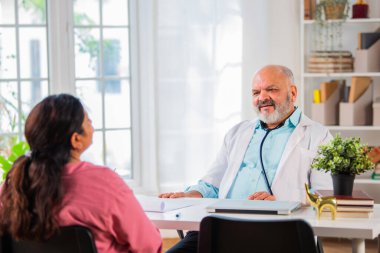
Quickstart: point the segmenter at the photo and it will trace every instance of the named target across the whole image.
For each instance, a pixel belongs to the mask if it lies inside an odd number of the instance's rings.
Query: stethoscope
[[[268,190],[269,190],[270,195],[273,195],[273,193],[271,189],[271,186],[269,182],[268,177],[265,170],[263,161],[262,154],[263,145],[265,140],[269,134],[270,132],[283,126],[284,124],[284,122],[282,122],[274,128],[270,129],[263,127],[264,128],[266,132],[265,136],[264,137],[261,142],[260,147],[260,159],[262,170],[264,175]],[[262,122],[260,122],[262,126],[264,126],[264,123]]]

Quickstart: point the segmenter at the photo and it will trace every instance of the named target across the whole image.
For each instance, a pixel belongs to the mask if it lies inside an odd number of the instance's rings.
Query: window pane
[[[98,62],[99,52],[99,29],[75,29],[75,65],[76,77],[94,77],[98,76],[99,66]]]
[[[103,24],[106,25],[127,25],[129,17],[128,16],[128,0],[110,0],[106,1],[103,1]]]
[[[104,76],[129,76],[129,48],[128,29],[119,29],[111,28],[109,29],[104,29],[103,34],[104,38],[103,47],[104,52],[103,61],[103,70]]]
[[[32,108],[45,97],[48,96],[48,83],[47,81],[39,80],[34,80],[32,81],[27,81],[21,82],[21,94],[22,108],[23,116],[27,116]],[[22,125],[24,125],[26,117],[23,117],[22,121]]]
[[[102,128],[102,106],[101,89],[98,88],[101,83],[96,81],[76,81],[76,93],[81,99],[84,104],[93,123],[94,128],[98,129]]]
[[[19,23],[22,24],[45,24],[46,22],[46,5],[44,0],[19,0]]]
[[[98,131],[95,131],[93,137],[93,142],[91,146],[84,152],[81,158],[82,158],[82,160],[91,162],[92,163],[99,165],[104,165],[103,156],[102,157],[103,151],[103,141],[102,132]]]
[[[126,130],[121,130],[119,131],[106,131],[106,158],[107,164],[110,168],[115,169],[118,174],[125,177],[132,178],[131,171],[131,136],[130,131]]]
[[[21,78],[47,78],[47,51],[46,32],[46,28],[20,28],[20,64]]]
[[[131,123],[130,122],[130,91],[129,82],[126,80],[119,80],[107,80],[105,90],[106,90],[105,99],[105,118],[106,128],[121,128],[130,127]]]
[[[16,50],[15,29],[13,28],[0,28],[0,78],[17,78]]]
[[[0,133],[16,133],[18,130],[17,126],[18,122],[18,113],[17,107],[18,109],[17,90],[17,82],[0,82]]]
[[[0,0],[0,24],[15,24],[15,15],[14,17],[15,9],[14,11],[15,2],[12,0]]]
[[[77,0],[72,2],[74,2],[74,24],[77,25],[97,25],[100,23],[99,20],[99,1],[97,0]]]

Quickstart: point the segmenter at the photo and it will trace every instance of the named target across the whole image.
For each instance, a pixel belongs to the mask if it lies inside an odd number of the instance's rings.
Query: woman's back
[[[7,233],[16,239],[44,240],[49,238],[58,232],[60,226],[67,225],[82,225],[89,228],[94,234],[99,253],[128,252],[159,252],[161,247],[160,235],[157,230],[148,219],[134,197],[132,192],[120,177],[109,169],[81,161],[81,155],[91,145],[94,131],[92,123],[79,99],[67,94],[61,94],[47,97],[35,106],[27,117],[25,125],[25,136],[31,150],[29,154],[21,156],[16,160],[6,178],[0,194],[0,233]]]
[[[61,210],[58,215],[58,221],[61,226],[68,225],[79,224],[89,228],[93,233],[99,253],[128,252],[160,252],[161,244],[160,234],[146,217],[132,192],[120,177],[108,168],[91,164],[86,162],[69,163],[65,168],[62,179],[64,194]]]

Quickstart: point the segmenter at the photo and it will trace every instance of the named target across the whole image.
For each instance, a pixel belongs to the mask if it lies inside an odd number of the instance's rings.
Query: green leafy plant
[[[12,167],[13,164],[16,159],[20,156],[26,154],[24,153],[30,149],[28,144],[27,143],[23,141],[19,141],[11,147],[9,156],[6,159],[4,156],[0,155],[0,167],[3,171],[2,178],[3,181],[6,177],[6,176]]]
[[[332,175],[340,174],[351,175],[358,175],[366,171],[374,169],[374,164],[368,156],[367,154],[369,150],[368,146],[360,144],[360,138],[351,138],[343,139],[338,133],[329,143],[319,146],[317,155],[314,159],[311,165],[313,169],[321,170],[327,172],[331,172]]]
[[[349,10],[349,1],[347,0],[320,0],[316,7],[316,21],[321,22],[332,19],[338,19],[345,20],[348,18]]]

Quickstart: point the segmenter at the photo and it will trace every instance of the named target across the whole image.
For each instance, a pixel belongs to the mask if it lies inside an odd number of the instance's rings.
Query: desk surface
[[[373,218],[340,218],[334,221],[326,218],[319,220],[316,217],[315,211],[310,207],[304,207],[296,211],[290,215],[273,215],[251,214],[216,214],[219,216],[233,217],[247,219],[302,219],[308,222],[313,228],[315,235],[326,237],[353,238],[356,239],[375,239],[380,233],[380,205],[375,204],[374,213]],[[206,211],[205,207],[218,199],[199,199],[199,204],[192,206],[172,211],[161,213],[145,212],[149,218],[158,228],[163,229],[188,230],[199,230],[200,221],[206,216],[211,214]]]

